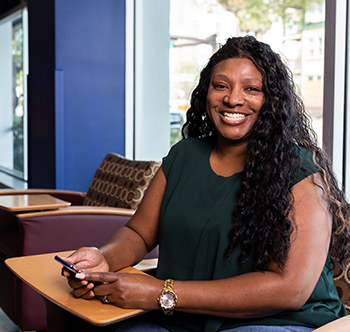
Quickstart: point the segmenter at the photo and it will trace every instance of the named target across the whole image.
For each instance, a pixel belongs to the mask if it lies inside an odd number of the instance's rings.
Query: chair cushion
[[[337,263],[336,261],[333,273],[333,278],[339,297],[341,301],[344,305],[349,315],[350,313],[350,259],[347,259],[346,264],[343,268],[339,263]]]
[[[145,191],[159,167],[160,163],[153,161],[144,161],[130,160],[114,153],[109,153],[102,162],[95,174],[83,203],[86,206],[103,206],[125,208],[136,210],[142,199]]]

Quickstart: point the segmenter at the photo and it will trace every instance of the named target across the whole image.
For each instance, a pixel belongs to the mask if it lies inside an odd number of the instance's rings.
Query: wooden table
[[[16,194],[12,195],[0,195],[0,208],[13,212],[17,213],[18,212],[35,211],[42,210],[50,210],[67,207],[71,205],[71,203],[63,200],[58,199],[50,195],[46,194],[21,194],[17,195]]]
[[[144,311],[139,309],[122,309],[110,304],[105,304],[99,299],[86,300],[74,297],[65,277],[61,276],[61,265],[55,261],[53,257],[57,254],[63,257],[67,257],[72,251],[64,252],[10,258],[5,261],[6,265],[22,280],[34,289],[46,299],[46,303],[50,302],[69,312],[91,324],[98,326],[104,326],[144,313]],[[151,260],[143,265],[146,269],[150,269],[156,266],[156,260]],[[134,273],[145,273],[132,267],[128,267],[121,272]],[[48,328],[50,325],[49,309],[48,311]]]

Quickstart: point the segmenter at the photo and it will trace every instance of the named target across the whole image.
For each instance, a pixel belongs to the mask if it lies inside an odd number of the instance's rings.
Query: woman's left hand
[[[107,296],[108,302],[113,304],[116,306],[127,309],[139,309],[150,310],[159,309],[157,298],[161,292],[163,287],[163,281],[147,275],[139,274],[107,272],[93,272],[89,273],[80,273],[76,274],[76,278],[83,280],[86,280],[94,282],[101,282],[102,284],[94,287],[94,294],[101,297]]]

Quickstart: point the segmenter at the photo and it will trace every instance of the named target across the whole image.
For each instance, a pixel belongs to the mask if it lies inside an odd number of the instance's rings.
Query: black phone
[[[75,266],[70,264],[66,261],[57,255],[53,258],[60,263],[71,272],[75,274],[77,273],[81,273],[83,271],[81,270]]]

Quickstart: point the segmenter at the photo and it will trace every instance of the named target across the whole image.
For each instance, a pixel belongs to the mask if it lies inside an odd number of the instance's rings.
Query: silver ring
[[[102,302],[107,304],[110,303],[108,299],[108,295],[104,295],[106,296],[103,296],[101,300]]]

